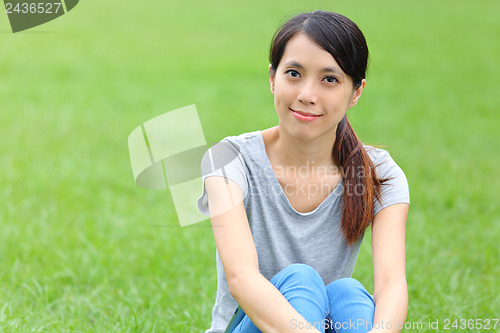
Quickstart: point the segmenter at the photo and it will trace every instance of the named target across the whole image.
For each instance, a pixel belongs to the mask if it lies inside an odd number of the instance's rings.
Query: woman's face
[[[323,137],[329,139],[334,137],[337,126],[346,113],[348,109],[356,104],[365,85],[365,80],[363,80],[361,87],[355,90],[351,78],[343,72],[331,54],[323,49],[302,33],[298,33],[288,41],[282,58],[275,73],[270,74],[271,90],[274,96],[274,103],[279,119],[280,126],[293,137],[308,140]]]

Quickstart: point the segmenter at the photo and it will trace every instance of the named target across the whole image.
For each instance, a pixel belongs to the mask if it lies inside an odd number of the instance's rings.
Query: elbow
[[[249,270],[251,271],[241,269],[226,276],[230,293],[233,297],[238,303],[242,296],[250,290],[251,290],[251,284],[256,281],[256,275],[261,273],[253,270]]]
[[[376,300],[383,294],[389,294],[393,298],[399,300],[400,305],[408,304],[408,289],[406,277],[400,277],[398,278],[388,278],[378,282],[379,283],[375,283],[374,298]]]
[[[375,283],[374,288],[375,286],[375,290],[380,290],[390,288],[388,289],[396,288],[402,291],[403,292],[407,292],[407,283],[406,274],[385,274],[385,275],[377,277]]]
[[[238,296],[240,292],[239,292],[242,288],[240,287],[241,283],[238,279],[237,277],[227,278],[228,283],[229,291],[235,300],[238,300]]]

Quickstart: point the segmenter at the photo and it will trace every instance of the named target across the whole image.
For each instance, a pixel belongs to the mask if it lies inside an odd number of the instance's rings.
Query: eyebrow
[[[290,61],[285,64],[287,66],[293,66],[302,69],[304,69],[304,66],[303,66],[299,63],[295,61]],[[322,69],[322,71],[327,72],[331,72],[338,73],[338,70],[334,68],[330,67],[326,67]]]

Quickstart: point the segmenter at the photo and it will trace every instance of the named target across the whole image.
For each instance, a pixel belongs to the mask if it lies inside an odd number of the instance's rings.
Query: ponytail
[[[374,216],[374,199],[380,200],[381,185],[387,179],[379,179],[372,161],[365,150],[362,143],[355,133],[347,119],[346,115],[337,126],[336,135],[336,139],[333,148],[333,156],[336,162],[340,167],[343,173],[344,187],[342,198],[343,206],[341,220],[341,230],[343,231],[346,242],[351,245],[363,235],[365,230],[373,220]]]

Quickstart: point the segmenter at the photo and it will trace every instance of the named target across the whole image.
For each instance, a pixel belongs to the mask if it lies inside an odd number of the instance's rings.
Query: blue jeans
[[[288,301],[305,319],[308,323],[291,321],[289,327],[297,329],[309,324],[313,326],[321,332],[354,333],[368,332],[372,327],[375,305],[372,297],[358,280],[350,278],[337,279],[326,286],[318,273],[310,266],[303,264],[291,264],[273,277],[270,282],[281,292]],[[232,333],[257,333],[261,332],[246,315]]]

